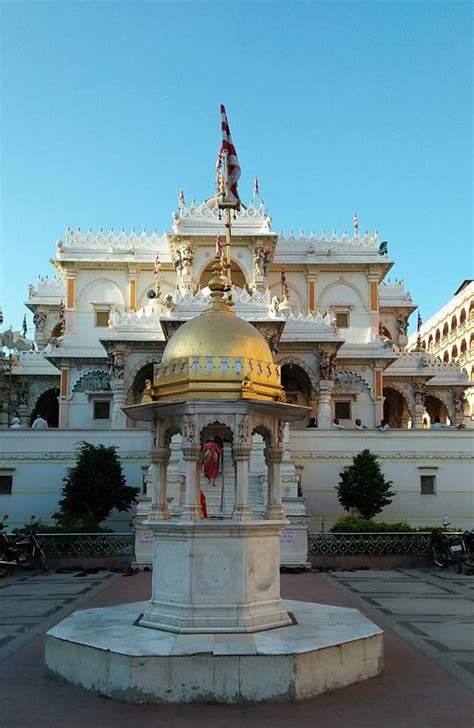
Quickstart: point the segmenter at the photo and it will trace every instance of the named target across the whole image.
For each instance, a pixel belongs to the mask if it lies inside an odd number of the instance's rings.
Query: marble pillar
[[[318,428],[323,429],[327,429],[331,428],[332,421],[331,404],[331,396],[334,386],[334,382],[331,380],[320,380],[320,384],[318,402]]]
[[[167,499],[167,469],[170,456],[169,448],[153,447],[151,453],[151,507],[149,517],[151,521],[166,520],[170,518],[170,514]]]
[[[232,514],[232,520],[239,521],[248,521],[252,520],[252,515],[249,500],[249,468],[251,448],[234,448],[233,455],[236,469],[235,492],[235,497],[234,506]]]
[[[183,457],[186,467],[185,496],[181,516],[181,520],[190,521],[201,520],[203,517],[200,501],[200,458],[201,452],[198,447],[183,447]]]
[[[267,504],[265,512],[265,519],[270,520],[286,520],[282,505],[281,496],[281,465],[283,457],[283,449],[276,447],[267,447],[265,451],[265,456],[268,468],[268,489]]]

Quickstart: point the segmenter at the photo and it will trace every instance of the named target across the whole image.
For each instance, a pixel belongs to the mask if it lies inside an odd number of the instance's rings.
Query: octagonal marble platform
[[[274,701],[298,701],[378,675],[383,670],[383,632],[357,610],[311,603],[285,600],[284,605],[295,621],[290,626],[248,634],[178,634],[138,626],[139,619],[149,606],[149,602],[135,603],[105,608],[77,611],[50,630],[46,636],[45,659],[49,671],[91,691],[129,703],[162,703]]]

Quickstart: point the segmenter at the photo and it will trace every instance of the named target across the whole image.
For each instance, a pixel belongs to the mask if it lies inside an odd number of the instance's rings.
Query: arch
[[[437,345],[440,341],[441,337],[441,333],[439,327],[436,331],[435,338],[435,342]]]
[[[443,358],[443,363],[445,364],[449,363],[449,353],[447,349],[444,353]]]
[[[474,382],[474,363],[471,367],[470,380],[472,382]]]
[[[315,391],[319,388],[319,380],[316,375],[313,369],[303,360],[299,358],[298,358],[291,355],[277,359],[276,363],[282,368],[287,365],[297,366],[304,370],[310,380],[312,389]]]
[[[329,284],[323,289],[318,297],[318,301],[320,310],[325,310],[329,308],[333,305],[357,305],[363,307],[367,305],[367,301],[360,289],[353,283],[341,276],[338,280]],[[352,292],[348,295],[348,288]],[[332,291],[333,295],[329,295]]]
[[[449,333],[449,327],[447,322],[445,322],[443,327],[442,334],[443,338],[445,338]]]
[[[461,355],[465,354],[467,351],[467,341],[464,337],[464,339],[462,339],[460,346],[460,351]]]
[[[474,317],[474,299],[470,301],[469,308],[469,317],[470,319]]]
[[[467,313],[466,308],[462,308],[460,313],[460,317],[459,321],[460,325],[464,323],[466,323],[465,322],[467,318]]]
[[[145,380],[148,379],[153,383],[154,373],[154,362],[151,361],[143,363],[141,367],[136,371],[132,381],[127,391],[127,404],[136,404],[140,402],[143,391],[145,387]]]
[[[49,427],[58,428],[59,416],[59,388],[54,387],[43,392],[38,398],[31,414],[31,419],[30,424],[32,424],[38,414],[41,414],[43,418],[47,420]]]
[[[267,426],[262,424],[257,424],[253,428],[251,433],[253,437],[256,434],[260,435],[263,439],[266,447],[272,447],[273,443],[273,434]]]
[[[82,371],[79,373],[71,385],[69,399],[72,399],[75,392],[94,391],[110,391],[110,375],[107,369],[99,368],[95,368]]]
[[[410,417],[413,419],[413,415],[411,411],[409,403],[404,395],[399,389],[394,386],[388,386],[383,388],[384,403],[383,404],[383,417],[392,429],[407,428]]]
[[[155,353],[150,353],[138,361],[135,365],[131,367],[127,373],[124,381],[124,385],[127,392],[127,398],[129,395],[129,390],[133,387],[133,383],[135,379],[138,372],[145,366],[149,364],[160,363],[162,356],[162,352],[157,352]]]
[[[382,324],[380,328],[380,335],[383,337],[392,341],[393,337],[390,331],[386,326]]]
[[[309,406],[312,395],[312,386],[310,378],[304,369],[297,364],[289,363],[283,365],[281,369],[281,382],[286,394],[287,402],[291,404],[298,404],[304,406]]]
[[[233,258],[231,260],[231,273],[232,283],[239,288],[244,289],[248,287],[249,282],[242,266]],[[212,266],[214,265],[215,259],[211,258],[204,266],[201,270],[198,277],[198,289],[202,289],[206,287],[210,279]]]
[[[422,340],[421,345],[421,346],[425,351],[426,349],[426,341],[424,340]]]
[[[433,343],[433,336],[431,333],[429,337],[427,343],[428,349],[429,351],[432,347]]]
[[[78,304],[87,303],[98,303],[113,304],[121,306],[125,306],[125,297],[119,285],[114,281],[105,277],[101,277],[87,283],[77,294],[77,300]]]
[[[454,361],[458,356],[458,348],[456,344],[454,344],[451,351],[451,360]]]
[[[474,350],[474,332],[470,334],[469,350],[472,351]]]
[[[452,332],[456,330],[458,324],[456,315],[453,315],[452,319],[451,317],[450,330]]]
[[[210,438],[219,438],[221,442],[219,443],[228,442],[233,443],[234,438],[232,428],[227,424],[220,421],[218,417],[214,421],[206,424],[201,428],[199,433],[200,447],[202,448],[205,442]]]
[[[150,299],[147,295],[148,291],[154,289],[155,285],[154,279],[153,281],[143,286],[138,293],[137,300],[138,309],[142,308],[155,302],[155,299]],[[169,295],[173,296],[176,290],[176,286],[166,280],[160,278],[159,281],[161,288],[161,296],[164,300]]]
[[[447,405],[439,395],[430,393],[425,396],[425,409],[429,416],[432,425],[437,417],[441,422],[445,423],[448,418],[452,421]]]
[[[365,391],[373,401],[375,401],[374,390],[361,374],[347,370],[341,370],[334,373],[334,385],[333,394],[352,394],[356,397]]]
[[[298,289],[295,285],[287,281],[287,283],[290,293],[290,302],[292,305],[294,311],[301,311],[306,310],[306,302],[302,298]],[[270,287],[270,293],[271,297],[276,296],[281,299],[281,282],[274,282]]]

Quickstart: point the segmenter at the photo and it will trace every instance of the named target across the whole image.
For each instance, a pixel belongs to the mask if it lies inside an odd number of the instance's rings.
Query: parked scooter
[[[430,555],[434,564],[440,568],[445,568],[452,566],[457,573],[462,573],[462,563],[463,547],[461,535],[445,533],[442,528],[436,528],[431,532],[430,543]],[[451,525],[445,521],[444,527]]]
[[[6,534],[0,531],[0,577],[4,577],[16,567],[41,568],[44,573],[48,572],[48,567],[45,555],[34,534],[28,534],[18,535]]]

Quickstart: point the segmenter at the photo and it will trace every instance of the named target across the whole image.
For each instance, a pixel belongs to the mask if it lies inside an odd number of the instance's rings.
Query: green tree
[[[117,453],[117,448],[113,446],[95,445],[83,441],[79,444],[76,463],[74,467],[69,469],[68,474],[63,481],[62,498],[59,503],[61,509],[54,516],[60,525],[75,524],[80,527],[89,526],[96,527],[109,516],[113,508],[122,511],[127,511],[137,501],[136,496],[140,490],[127,485]]]
[[[386,481],[382,472],[376,455],[366,448],[354,457],[352,465],[346,466],[340,474],[341,479],[336,489],[339,502],[346,511],[356,508],[363,518],[369,519],[381,512],[384,507],[390,504],[395,493],[389,489],[393,481]]]

